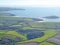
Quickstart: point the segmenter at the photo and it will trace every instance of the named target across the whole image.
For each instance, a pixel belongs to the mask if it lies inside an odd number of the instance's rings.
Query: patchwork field
[[[54,41],[54,38],[56,40],[56,36],[57,38],[60,39],[60,34],[58,30],[60,29],[60,22],[38,22],[39,21],[33,20],[33,18],[23,18],[23,17],[11,17],[11,16],[7,16],[7,17],[2,16],[0,17],[0,43],[1,45],[60,45],[60,43],[59,43],[60,41],[58,39],[57,42],[56,41]],[[52,41],[53,40],[53,41]]]

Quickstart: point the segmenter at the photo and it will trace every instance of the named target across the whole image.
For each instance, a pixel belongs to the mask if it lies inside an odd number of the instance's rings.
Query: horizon
[[[18,11],[18,12],[16,12],[15,11],[13,12],[14,15],[16,13],[16,15],[18,15],[21,14],[22,16],[33,17],[35,16],[35,17],[38,17],[42,15],[50,16],[49,15],[56,15],[56,16],[60,16],[60,0],[0,0],[0,7],[12,7],[12,8],[22,8],[22,9],[27,9],[23,11]],[[32,15],[32,16],[29,16],[29,15]],[[27,11],[28,11],[28,12]],[[9,12],[10,13],[10,12]],[[11,12],[12,13],[12,12]],[[15,12],[15,13],[14,13]]]
[[[2,6],[7,7],[21,7],[19,6],[24,7],[60,7],[60,0],[0,0],[0,6],[4,7]]]

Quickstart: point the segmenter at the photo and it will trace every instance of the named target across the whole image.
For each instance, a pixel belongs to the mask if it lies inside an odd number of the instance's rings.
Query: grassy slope
[[[42,37],[34,39],[21,42],[17,42],[19,43],[23,43],[30,42],[42,42],[50,38],[56,34],[57,32],[54,30],[48,30],[50,31],[45,31],[45,35]]]
[[[0,30],[0,40],[2,36],[3,37],[5,35],[11,37],[12,39],[16,37],[19,37],[24,40],[27,40],[27,38],[19,33],[15,31],[4,31]]]
[[[48,42],[43,42],[39,44],[37,45],[55,45],[55,44]]]
[[[16,35],[14,36],[19,37],[23,39],[23,40],[27,40],[27,38],[23,35],[15,31],[9,31],[5,34],[12,35]]]
[[[0,30],[0,39],[4,36],[7,31]]]

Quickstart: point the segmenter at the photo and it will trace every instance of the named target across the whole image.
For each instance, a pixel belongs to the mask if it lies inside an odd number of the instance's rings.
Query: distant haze
[[[60,0],[0,0],[0,6],[4,6],[11,7],[16,7],[14,6],[18,7],[21,6],[34,7],[60,7]]]
[[[21,7],[26,10],[18,10],[8,11],[6,12],[14,14],[18,16],[29,17],[39,17],[52,16],[52,15],[55,16],[53,15],[58,16],[60,17],[60,8],[58,8],[52,7],[54,8],[50,7],[51,8],[47,7]]]

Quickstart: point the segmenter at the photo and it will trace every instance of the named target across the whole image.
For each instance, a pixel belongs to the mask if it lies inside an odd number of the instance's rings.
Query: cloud
[[[5,6],[3,5],[8,6],[28,6],[35,7],[33,6],[38,7],[60,7],[60,0],[34,0],[36,1],[32,0],[24,0],[18,1],[20,0],[16,1],[18,0],[13,1],[15,0],[10,0],[6,1],[1,1],[0,4],[1,5]]]

